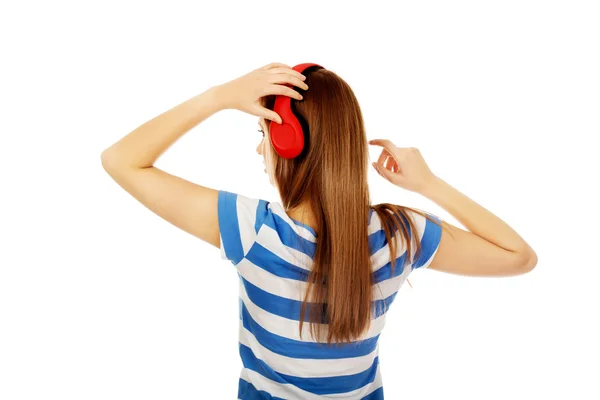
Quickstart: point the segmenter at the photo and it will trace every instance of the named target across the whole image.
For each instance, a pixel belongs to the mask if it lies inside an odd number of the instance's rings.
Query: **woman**
[[[511,227],[432,173],[417,148],[398,148],[388,140],[378,139],[367,142],[361,111],[350,86],[333,72],[322,68],[312,69],[306,76],[281,63],[272,63],[224,84],[215,86],[145,123],[103,152],[102,165],[115,181],[158,216],[220,249],[222,257],[232,262],[240,278],[240,355],[244,366],[239,381],[238,398],[309,399],[333,398],[364,399],[383,399],[382,377],[378,359],[378,339],[384,325],[386,314],[398,291],[413,269],[424,268],[468,276],[508,276],[530,272],[538,262],[535,252]],[[169,174],[153,166],[158,157],[183,134],[213,114],[224,109],[236,109],[258,116],[263,139],[256,151],[263,156],[269,180],[278,188],[282,203],[273,202],[200,186]],[[383,148],[374,169],[391,184],[420,194],[439,204],[469,230],[458,228],[429,213],[394,204],[371,205],[367,181],[369,143]],[[276,95],[292,97],[292,108],[303,124],[306,142],[303,152],[294,159],[281,158],[274,150],[269,139],[269,126],[282,120],[272,109]]]

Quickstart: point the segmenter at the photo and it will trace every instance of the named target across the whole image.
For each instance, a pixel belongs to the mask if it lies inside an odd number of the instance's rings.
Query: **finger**
[[[261,69],[265,70],[269,70],[272,68],[283,67],[290,68],[292,68],[287,65],[282,63],[274,62],[273,62],[262,67]]]
[[[390,156],[385,162],[383,165],[388,169],[393,172],[395,172],[394,169],[394,168],[396,165],[396,161],[394,158],[394,156]]]
[[[387,180],[388,178],[385,176],[383,171],[381,165],[377,163],[373,163],[373,165],[377,173],[385,179]]]
[[[373,139],[368,142],[369,144],[381,146],[385,148],[390,149],[394,148],[395,146],[390,140],[386,139]]]
[[[282,120],[280,116],[275,112],[266,108],[262,107],[260,107],[259,116],[260,116],[268,120],[273,121],[281,125],[282,121]]]
[[[395,163],[399,165],[397,154],[398,148],[390,141],[386,139],[375,139],[369,141],[369,144],[384,146],[378,162],[385,166],[386,157],[392,158]]]
[[[272,121],[281,124],[282,118],[275,112],[265,107],[258,103],[254,103],[248,111],[251,114],[260,117],[264,118],[265,122],[267,121]]]
[[[267,93],[270,94],[283,95],[288,96],[294,98],[298,100],[302,100],[304,98],[301,94],[294,90],[286,86],[275,84],[268,86],[268,90]]]
[[[306,79],[306,76],[297,71],[292,68],[277,67],[269,70],[269,73],[273,73],[278,74],[282,73],[286,74],[290,74],[295,76],[299,79],[303,81]]]
[[[379,164],[375,164],[375,167],[378,173],[385,179],[393,183],[393,181],[392,179],[395,174],[389,170],[385,168],[384,168]]]
[[[288,83],[292,85],[303,89],[308,91],[308,85],[294,75],[289,74],[285,73],[281,73],[279,74],[275,74],[267,78],[270,83]]]
[[[384,165],[385,162],[391,155],[387,150],[383,149],[382,152],[379,157],[377,162],[382,165]]]
[[[391,157],[388,157],[383,164],[384,167],[390,170],[392,169],[392,164],[394,161],[395,160]]]

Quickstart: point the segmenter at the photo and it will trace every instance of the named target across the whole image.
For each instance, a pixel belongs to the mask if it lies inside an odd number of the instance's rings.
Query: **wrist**
[[[224,85],[219,85],[212,87],[205,92],[212,102],[221,110],[229,109],[233,108],[233,107],[229,99],[229,95],[227,89]]]
[[[419,192],[423,196],[431,199],[438,190],[441,185],[443,184],[443,180],[434,174],[430,179],[426,181]]]

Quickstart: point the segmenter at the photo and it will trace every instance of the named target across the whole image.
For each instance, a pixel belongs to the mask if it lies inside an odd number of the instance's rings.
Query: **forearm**
[[[215,86],[198,95],[193,97],[146,122],[106,149],[102,154],[103,161],[112,164],[117,164],[125,167],[144,168],[152,166],[162,153],[166,150],[185,133],[210,116],[224,108],[223,102]]]
[[[530,252],[532,250],[528,244],[522,237],[505,222],[437,176],[432,182],[425,187],[421,194],[437,204],[448,212],[466,228],[471,232],[504,249],[515,252]]]

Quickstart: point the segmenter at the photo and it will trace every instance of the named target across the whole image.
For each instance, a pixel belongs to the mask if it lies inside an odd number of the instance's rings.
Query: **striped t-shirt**
[[[368,331],[360,341],[333,346],[316,343],[310,334],[308,320],[303,325],[302,339],[299,334],[300,309],[318,237],[312,228],[289,217],[280,203],[251,198],[225,191],[218,191],[218,217],[221,241],[221,257],[232,262],[239,276],[239,351],[243,365],[238,385],[238,399],[294,399],[301,400],[324,399],[361,399],[376,400],[383,399],[382,375],[378,357],[378,340],[385,323],[386,314],[399,289],[413,269],[427,267],[438,248],[442,229],[419,214],[409,211],[418,231],[417,236],[421,242],[422,252],[415,262],[402,267],[407,255],[401,240],[396,241],[399,255],[393,277],[391,271],[390,252],[378,214],[371,208],[369,218],[369,242],[374,276],[377,287],[373,294],[373,304],[378,303],[377,310],[384,310],[374,314]],[[412,241],[414,256],[416,242]],[[440,221],[435,215],[429,215]]]

